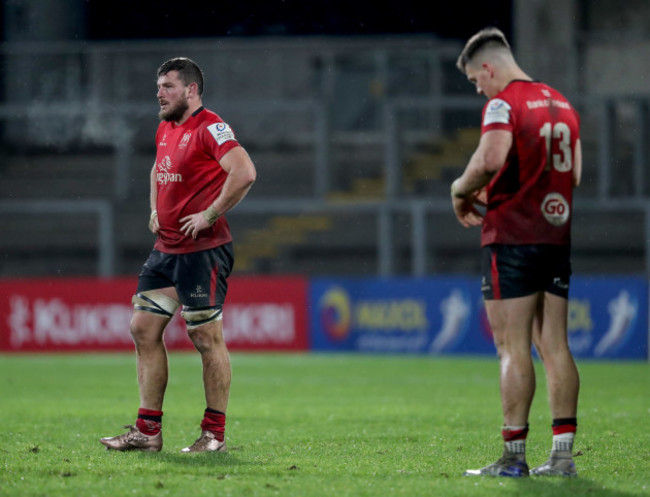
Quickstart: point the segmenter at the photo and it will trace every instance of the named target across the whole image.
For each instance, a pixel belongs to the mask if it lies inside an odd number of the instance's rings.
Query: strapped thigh
[[[134,305],[134,309],[161,315],[171,318],[180,305],[176,300],[156,290],[146,290],[148,291],[137,292],[132,299],[132,304]]]
[[[185,320],[188,330],[190,330],[207,323],[218,321],[222,319],[222,305],[206,307],[192,307],[182,306],[181,315]]]

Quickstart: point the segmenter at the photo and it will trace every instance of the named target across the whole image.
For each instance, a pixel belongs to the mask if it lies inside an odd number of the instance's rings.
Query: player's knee
[[[155,336],[150,329],[148,329],[137,322],[132,320],[130,329],[130,333],[137,350],[145,350],[152,347],[161,342],[162,339]]]
[[[194,330],[189,332],[189,336],[195,348],[198,352],[202,354],[209,351],[214,348],[215,343],[213,338],[207,333],[200,328]]]
[[[497,352],[502,351],[504,348],[506,343],[504,335],[501,331],[495,327],[492,327],[493,337],[493,342],[497,350]]]
[[[566,356],[571,354],[566,338],[555,338],[543,337],[538,344],[538,348],[542,357],[546,358],[547,362],[552,362],[555,360],[563,360]]]
[[[137,347],[147,341],[146,340],[148,335],[146,327],[141,322],[135,315],[131,320],[130,327],[130,333],[133,341]]]
[[[160,326],[153,322],[149,317],[151,315],[134,313],[131,320],[130,327],[130,334],[137,348],[161,344],[162,340],[164,326]]]
[[[220,307],[202,308],[201,309],[184,307],[180,314],[185,319],[189,335],[196,349],[201,353],[208,351],[219,345],[222,338],[221,328],[213,325],[222,320],[222,309]]]
[[[225,347],[225,343],[220,329],[209,326],[203,326],[189,330],[189,336],[197,351],[202,354],[214,352],[223,347]]]
[[[130,329],[131,335],[136,346],[141,347],[149,345],[157,345],[161,343],[163,330],[168,321],[173,315],[180,304],[178,302],[156,290],[151,290],[136,293],[131,300],[135,310],[145,312],[134,312],[131,320]]]

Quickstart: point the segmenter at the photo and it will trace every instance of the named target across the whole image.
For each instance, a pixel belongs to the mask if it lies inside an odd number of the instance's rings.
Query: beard
[[[177,102],[174,106],[169,108],[165,111],[161,110],[158,115],[159,119],[163,121],[171,122],[175,122],[180,121],[189,107],[186,97]]]

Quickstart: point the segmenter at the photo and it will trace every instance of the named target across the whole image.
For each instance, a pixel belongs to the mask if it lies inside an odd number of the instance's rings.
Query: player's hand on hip
[[[158,233],[159,229],[160,228],[158,219],[157,210],[153,210],[151,213],[149,223],[149,228],[151,232],[155,234]]]
[[[487,189],[484,187],[473,194],[473,204],[475,205],[479,205],[483,207],[487,207]]]
[[[210,225],[201,212],[183,217],[179,221],[182,225],[181,230],[186,236],[190,236],[194,239],[196,239],[200,231],[210,227]]]
[[[472,195],[465,198],[452,197],[452,203],[455,214],[460,223],[467,228],[474,226],[481,226],[483,219],[483,215],[476,209],[475,204],[484,205],[483,202]]]

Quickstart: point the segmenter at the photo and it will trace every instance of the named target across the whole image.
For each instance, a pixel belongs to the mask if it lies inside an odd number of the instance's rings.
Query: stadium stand
[[[384,274],[477,273],[478,233],[460,228],[447,205],[449,182],[462,170],[478,139],[478,116],[484,100],[476,95],[454,66],[458,43],[419,36],[384,39],[228,40],[78,44],[4,44],[4,66],[28,78],[41,60],[58,61],[46,65],[52,85],[33,78],[30,95],[20,91],[0,105],[1,147],[0,215],[3,219],[3,235],[0,239],[0,276],[130,274],[137,273],[154,240],[146,228],[148,216],[148,175],[154,155],[153,140],[157,112],[152,74],[161,61],[180,52],[197,59],[210,75],[204,103],[231,124],[258,167],[258,180],[246,201],[229,215],[239,256],[236,271],[243,273],[277,273],[374,275]],[[584,183],[577,196],[574,244],[577,272],[643,272],[647,266],[649,218],[647,165],[648,96],[579,95],[574,97],[582,112],[585,165]],[[70,215],[68,207],[98,200],[111,207],[112,233],[101,232],[95,205]],[[68,206],[51,213],[17,209],[16,203],[46,202]],[[126,55],[130,63],[119,67],[119,84],[115,83],[117,67]]]

